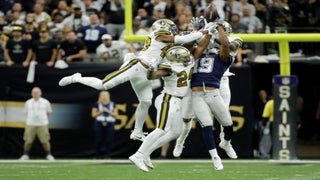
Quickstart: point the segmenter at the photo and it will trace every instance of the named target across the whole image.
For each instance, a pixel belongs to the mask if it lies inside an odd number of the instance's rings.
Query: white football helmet
[[[178,29],[175,23],[169,19],[160,19],[158,20],[157,20],[153,23],[151,28],[153,32],[154,31],[169,32],[173,34],[176,34],[178,31]]]
[[[232,26],[226,21],[224,21],[223,26],[225,32],[228,37],[232,32]]]
[[[175,46],[170,48],[169,48],[166,53],[166,58],[171,62],[176,62],[181,63],[185,66],[188,66],[191,62],[192,64],[191,55],[190,51],[186,48],[182,46]]]

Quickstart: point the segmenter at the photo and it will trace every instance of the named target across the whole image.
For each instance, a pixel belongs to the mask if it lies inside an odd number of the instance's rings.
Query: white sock
[[[208,151],[210,152],[209,153],[211,156],[213,158],[217,156],[218,156],[217,150],[216,149],[212,149]]]
[[[135,114],[136,119],[135,123],[134,130],[139,132],[140,130],[142,133],[143,129],[143,126],[145,122],[148,112],[150,105],[151,107],[151,101],[150,103],[147,101],[140,101],[137,107]]]
[[[76,82],[89,86],[98,90],[102,90],[104,89],[103,86],[102,81],[100,79],[93,77],[80,77],[79,79],[75,79],[76,81]]]
[[[178,136],[178,134],[176,133],[171,132],[173,131],[167,131],[169,132],[164,131],[165,133],[154,142],[150,148],[150,152],[149,152],[150,154],[167,143],[177,138]]]
[[[165,133],[166,132],[161,129],[156,128],[150,133],[146,137],[138,150],[140,152],[148,156],[153,152],[153,148],[152,148],[158,140],[159,138],[165,134]]]
[[[182,131],[181,135],[179,137],[176,141],[177,144],[179,144],[183,145],[185,141],[185,140],[187,137],[191,129],[192,125],[192,121],[188,121],[190,122],[184,122],[182,128],[183,128]]]

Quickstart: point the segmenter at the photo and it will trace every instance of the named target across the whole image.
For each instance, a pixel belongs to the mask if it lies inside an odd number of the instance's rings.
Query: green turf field
[[[68,179],[86,179],[90,180],[111,179],[115,179],[119,180],[126,179],[155,179],[159,180],[166,179],[175,180],[173,179],[184,180],[192,179],[203,180],[209,179],[220,180],[226,180],[230,179],[239,180],[320,180],[320,161],[295,161],[287,162],[269,161],[223,160],[224,166],[224,171],[215,171],[210,161],[206,160],[152,160],[156,168],[146,173],[139,170],[127,160],[100,160],[96,161],[90,160],[58,160],[51,162],[43,160],[18,162],[20,161],[0,161],[0,180],[12,179],[13,180],[27,179],[38,180],[57,179],[61,180]]]

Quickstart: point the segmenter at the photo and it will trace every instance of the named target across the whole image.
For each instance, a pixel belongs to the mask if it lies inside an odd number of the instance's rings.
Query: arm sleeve
[[[174,40],[175,41],[173,42],[178,44],[191,42],[201,38],[203,34],[200,32],[193,32],[195,33],[191,33],[187,35],[181,36],[175,36]]]

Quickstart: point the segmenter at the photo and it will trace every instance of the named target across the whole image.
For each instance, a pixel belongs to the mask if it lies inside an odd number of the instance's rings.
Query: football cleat
[[[59,81],[59,86],[66,86],[72,83],[75,83],[77,78],[80,78],[82,75],[79,73],[75,73],[75,74],[68,76],[67,76],[63,78]]]
[[[143,158],[138,156],[139,155],[134,154],[128,158],[130,159],[129,160],[135,164],[138,168],[144,172],[148,172],[149,171],[145,164],[144,165]]]
[[[48,155],[47,154],[46,159],[50,161],[54,161],[55,159],[52,155]]]
[[[176,158],[181,156],[184,146],[180,144],[176,144],[174,148],[173,154],[174,158],[175,156]]]
[[[145,165],[150,168],[153,169],[154,169],[154,166],[151,161],[150,156],[147,156],[144,160]]]
[[[29,160],[30,159],[28,155],[23,155],[18,159],[24,161],[25,160]]]
[[[130,136],[130,139],[134,140],[138,140],[143,142],[146,136],[145,136],[143,132],[139,132],[133,131],[132,132]]]
[[[219,171],[222,170],[223,170],[223,165],[220,157],[218,156],[216,156],[212,158],[213,163],[215,170]]]
[[[231,141],[227,141],[223,139],[222,138],[220,144],[219,142],[219,147],[225,150],[226,154],[231,158],[233,159],[237,159],[237,155],[232,146],[230,142]]]

